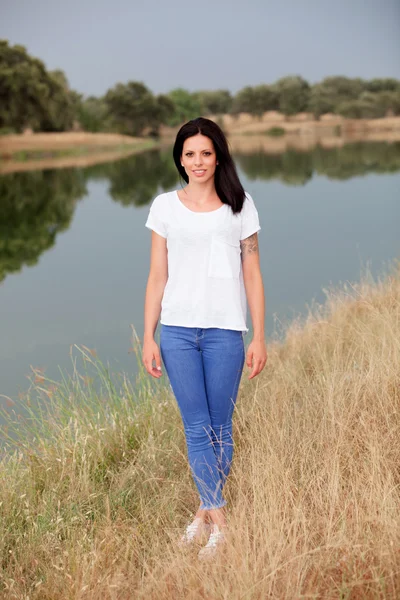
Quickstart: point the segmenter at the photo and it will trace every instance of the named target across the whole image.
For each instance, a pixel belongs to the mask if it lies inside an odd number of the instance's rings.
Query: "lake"
[[[152,199],[159,193],[181,187],[172,158],[172,147],[129,157],[116,162],[89,167],[20,172],[0,175],[0,393],[13,399],[28,388],[31,368],[42,368],[48,377],[59,380],[60,370],[72,372],[71,344],[83,345],[96,350],[98,357],[115,372],[124,371],[132,379],[137,371],[135,354],[131,352],[131,323],[142,340],[144,300],[150,257],[151,231],[144,226]],[[291,149],[273,152],[248,136],[242,143],[236,138],[232,151],[241,181],[256,203],[260,218],[259,247],[266,299],[266,337],[279,336],[294,316],[306,315],[313,302],[324,303],[326,289],[346,281],[358,281],[362,270],[368,265],[374,277],[379,276],[400,253],[400,143],[358,142],[335,148],[315,147],[302,152]]]

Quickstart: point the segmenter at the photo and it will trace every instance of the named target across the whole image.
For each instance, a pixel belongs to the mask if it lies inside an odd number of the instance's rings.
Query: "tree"
[[[195,118],[201,115],[201,104],[195,93],[191,93],[182,88],[176,88],[168,93],[168,98],[173,102],[174,108],[174,112],[168,119],[167,124],[171,126],[176,126],[181,124],[188,120]]]
[[[310,87],[307,81],[301,77],[296,75],[297,76],[289,76],[282,78],[276,82],[274,89],[276,91],[279,101],[279,110],[286,115],[292,115],[303,111],[307,109],[310,95]]]
[[[104,98],[106,104],[108,109],[108,113],[118,130],[122,133],[134,136],[140,135],[144,128],[147,127],[153,117],[155,108],[153,95],[149,89],[141,82],[130,81],[126,84],[119,83],[113,88],[108,90]]]
[[[149,124],[152,130],[151,133],[158,135],[158,132],[160,124],[166,124],[170,118],[172,118],[175,112],[175,105],[171,99],[166,95],[161,94],[156,97],[154,102],[153,113],[150,119]]]
[[[363,92],[357,100],[346,101],[339,104],[337,108],[338,113],[345,117],[354,118],[377,118],[384,117],[389,114],[400,114],[400,92],[395,92],[384,91],[377,93],[367,92]]]
[[[342,76],[332,76],[324,79],[319,83],[312,86],[309,97],[308,108],[317,118],[324,113],[333,112],[337,112],[338,105],[350,103],[358,100],[360,96],[365,89],[365,82],[358,78],[353,79]]]
[[[279,95],[277,91],[275,86],[271,85],[262,84],[254,87],[253,89],[255,105],[255,114],[260,115],[267,111],[279,109]]]
[[[232,105],[232,97],[229,90],[217,90],[213,91],[199,91],[192,94],[195,100],[199,101],[201,114],[209,114],[216,115],[229,113]]]
[[[276,89],[272,86],[264,84],[253,87],[247,85],[237,93],[234,99],[231,112],[234,114],[244,112],[259,116],[269,110],[276,110],[279,106],[279,99]]]
[[[107,115],[116,129],[120,132],[124,134],[135,136],[141,135],[146,128],[150,127],[152,131],[157,131],[161,123],[165,123],[169,117],[173,114],[174,106],[170,99],[164,95],[154,97],[151,91],[141,82],[130,81],[126,84],[119,83],[113,88],[107,91],[104,100],[107,110]]]
[[[84,99],[81,95],[77,102],[77,111],[76,109],[77,118],[83,129],[90,132],[98,132],[111,130],[111,120],[108,113],[108,107],[104,99],[93,96],[90,96]]]
[[[314,114],[314,118],[319,118],[323,114],[335,112],[336,106],[336,100],[332,93],[332,91],[329,87],[322,84],[323,83],[318,83],[312,87],[310,92],[309,101],[307,109]]]
[[[29,127],[36,131],[63,131],[71,129],[74,117],[73,103],[68,90],[68,83],[64,74],[60,71],[51,72],[47,71],[43,62],[28,55],[25,47],[20,45],[10,46],[7,40],[0,40],[0,128],[11,128],[18,132],[22,132],[24,128]]]
[[[351,100],[345,101],[339,104],[336,108],[336,113],[344,117],[357,119],[364,118],[370,118],[372,117],[371,113],[373,108],[369,102],[358,99],[356,100]]]
[[[234,98],[232,107],[231,112],[236,115],[242,112],[252,114],[254,110],[255,103],[255,99],[254,88],[250,86],[246,86],[238,91]]]
[[[386,91],[393,92],[400,91],[400,82],[393,78],[376,78],[365,82],[365,90],[372,92],[379,92]]]
[[[370,101],[374,106],[376,117],[383,117],[391,115],[400,115],[400,87],[398,91],[383,91],[375,93],[365,92],[361,95],[360,99],[370,99]]]

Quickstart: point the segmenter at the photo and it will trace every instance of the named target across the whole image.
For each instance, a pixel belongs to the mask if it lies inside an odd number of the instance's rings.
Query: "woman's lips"
[[[196,172],[194,169],[193,172],[196,176],[200,177],[204,175],[206,171],[207,170],[203,170],[199,172]]]

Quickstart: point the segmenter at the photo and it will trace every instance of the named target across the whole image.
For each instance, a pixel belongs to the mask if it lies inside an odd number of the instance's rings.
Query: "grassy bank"
[[[0,174],[32,171],[49,169],[84,168],[94,165],[116,161],[143,152],[144,147],[131,147],[127,146],[119,149],[110,148],[100,152],[100,151],[77,154],[73,154],[51,158],[47,158],[43,157],[35,159],[31,158],[23,161],[13,160],[0,161]]]
[[[130,599],[134,598],[237,599],[293,598],[392,599],[400,597],[400,263],[391,274],[379,281],[364,273],[361,283],[328,290],[325,306],[314,305],[307,319],[290,324],[283,344],[270,340],[268,365],[256,380],[248,381],[245,367],[234,417],[235,455],[225,494],[228,501],[231,536],[226,552],[210,564],[199,563],[196,550],[186,552],[175,547],[179,535],[198,505],[197,494],[190,476],[180,415],[164,376],[157,382],[140,370],[136,388],[124,375],[114,384],[100,360],[87,348],[73,350],[74,372],[60,384],[48,380],[39,372],[35,373],[29,397],[21,399],[25,416],[15,420],[22,441],[15,443],[13,454],[1,462],[0,511],[2,522],[0,588],[2,597],[39,599]],[[35,418],[37,397],[48,406]],[[140,342],[136,339],[133,349],[140,368]],[[9,420],[17,408],[8,401]],[[10,439],[15,435],[10,421],[8,432]]]
[[[78,157],[91,154],[99,154],[112,151],[119,152],[133,150],[147,150],[158,145],[157,141],[151,138],[142,138],[110,133],[64,132],[62,133],[35,133],[24,135],[8,135],[0,137],[0,159],[6,161],[10,159],[22,161],[54,158],[73,157]]]
[[[102,153],[106,153],[110,152],[110,146],[95,145],[97,146],[82,146],[70,148],[50,150],[24,150],[18,151],[13,154],[13,160],[19,161],[36,160],[41,160],[51,158],[78,157]],[[145,143],[132,142],[132,144],[128,144],[112,147],[112,150],[116,153],[128,152],[132,150],[146,150],[152,148],[156,145],[154,141],[148,139]]]

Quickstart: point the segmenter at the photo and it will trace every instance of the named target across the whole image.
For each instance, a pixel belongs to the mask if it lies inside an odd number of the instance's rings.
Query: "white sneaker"
[[[194,541],[203,537],[209,534],[211,529],[211,525],[204,522],[204,520],[197,516],[194,521],[187,526],[185,532],[182,536],[179,543],[180,546],[186,546],[191,545]]]
[[[219,547],[225,543],[225,536],[224,532],[220,529],[218,525],[214,524],[212,527],[211,533],[207,543],[199,552],[198,557],[201,559],[211,557],[215,555]]]

